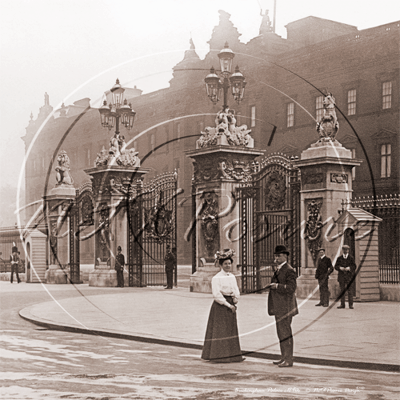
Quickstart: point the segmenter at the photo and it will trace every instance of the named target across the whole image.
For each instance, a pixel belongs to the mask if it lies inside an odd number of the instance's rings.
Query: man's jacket
[[[278,283],[277,289],[270,289],[268,300],[268,314],[278,317],[294,316],[298,314],[297,302],[296,300],[295,293],[297,285],[296,281],[297,277],[296,271],[286,262],[278,271],[275,271],[270,283]]]
[[[331,261],[331,259],[325,256],[321,259],[319,259],[318,266],[315,274],[315,278],[318,279],[324,279],[330,275],[333,271],[333,267]]]

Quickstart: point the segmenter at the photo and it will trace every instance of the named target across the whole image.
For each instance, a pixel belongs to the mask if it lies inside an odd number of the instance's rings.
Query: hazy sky
[[[70,104],[79,99],[89,96],[92,106],[98,106],[103,93],[113,85],[117,77],[127,86],[136,85],[146,93],[167,86],[172,76],[171,68],[182,59],[184,51],[189,48],[189,37],[193,38],[198,53],[202,59],[209,49],[207,42],[219,19],[218,10],[222,9],[231,14],[231,20],[242,35],[241,40],[245,43],[257,35],[261,20],[260,9],[269,9],[272,20],[274,0],[47,0],[0,0],[0,29],[1,51],[0,58],[1,106],[0,113],[1,121],[0,186],[7,182],[16,185],[24,154],[24,147],[22,139],[32,111],[35,119],[40,108],[44,103],[44,92],[50,95],[50,103],[55,109],[63,103]],[[311,15],[348,24],[364,29],[400,20],[399,0],[337,0],[333,1],[309,0],[277,0],[277,34],[286,38],[285,24]]]

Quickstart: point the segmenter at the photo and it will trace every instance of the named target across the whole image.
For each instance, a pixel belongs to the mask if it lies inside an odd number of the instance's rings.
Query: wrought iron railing
[[[387,284],[398,284],[400,281],[400,272],[399,265],[393,264],[379,264],[379,269],[380,283]]]
[[[378,211],[384,210],[395,209],[400,209],[400,194],[391,194],[389,195],[383,195],[374,197],[372,196],[366,196],[354,198],[350,200],[342,200],[342,209],[346,209],[350,206],[364,209],[368,211],[374,209]]]
[[[0,260],[0,273],[9,272],[11,272],[11,265],[10,261]],[[25,271],[25,261],[23,260],[22,259],[18,266],[18,273],[24,273]]]

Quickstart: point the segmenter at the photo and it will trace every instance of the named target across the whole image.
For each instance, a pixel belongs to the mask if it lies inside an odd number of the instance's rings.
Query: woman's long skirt
[[[209,317],[203,349],[201,358],[205,360],[209,360],[213,362],[226,363],[243,361],[238,335],[237,318],[236,313],[234,313],[228,308],[214,301],[211,308]],[[231,304],[233,304],[232,297],[226,296],[226,300]]]

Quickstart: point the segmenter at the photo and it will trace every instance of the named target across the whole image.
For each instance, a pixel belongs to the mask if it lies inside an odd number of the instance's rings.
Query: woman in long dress
[[[206,333],[204,345],[201,357],[202,359],[220,363],[240,362],[244,360],[241,352],[238,333],[236,309],[240,294],[235,276],[230,271],[232,266],[234,251],[229,249],[216,253],[216,258],[222,270],[214,276],[211,283],[214,300],[210,312]]]

